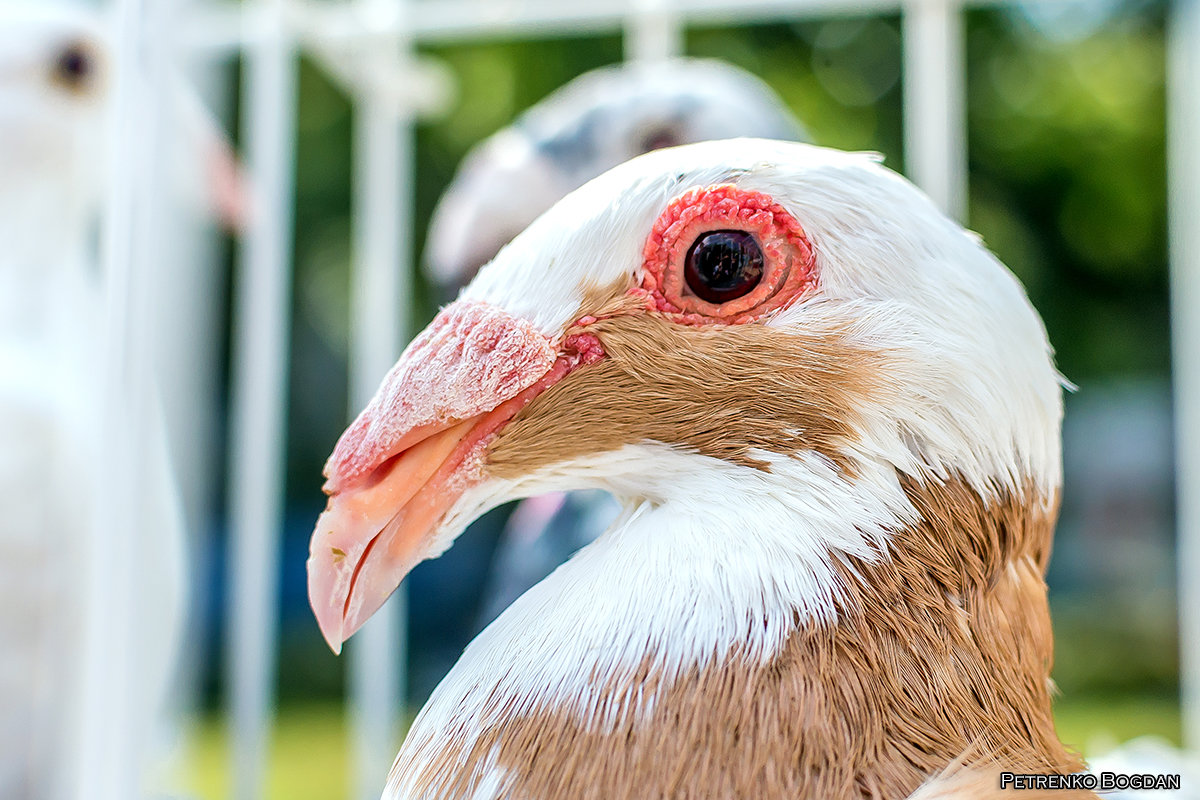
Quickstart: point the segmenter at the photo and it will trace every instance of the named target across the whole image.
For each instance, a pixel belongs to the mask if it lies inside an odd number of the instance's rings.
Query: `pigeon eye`
[[[727,183],[690,189],[671,200],[655,222],[643,250],[642,286],[636,291],[648,294],[656,311],[674,315],[677,321],[687,324],[739,324],[759,320],[789,305],[816,287],[818,277],[813,248],[803,228],[790,212],[768,195]]]
[[[638,153],[647,153],[656,150],[676,146],[682,143],[682,139],[672,130],[666,127],[649,131],[642,137]]]
[[[60,52],[55,61],[54,70],[54,77],[63,85],[72,90],[83,90],[90,81],[95,72],[95,61],[87,45],[77,42],[69,45]]]
[[[688,251],[685,260],[684,275],[688,288],[700,298],[710,303],[723,303],[746,295],[760,283],[764,270],[764,257],[761,247],[751,234],[734,230],[720,230],[706,233],[697,238]]]

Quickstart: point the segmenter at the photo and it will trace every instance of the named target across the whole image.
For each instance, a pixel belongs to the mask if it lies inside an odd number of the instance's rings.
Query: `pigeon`
[[[1084,765],[1056,736],[1051,709],[1052,637],[1044,578],[1061,485],[1062,386],[1043,325],[1017,280],[986,248],[909,183],[870,156],[770,140],[734,139],[667,148],[632,159],[569,194],[506,246],[406,349],[369,404],[343,434],[325,468],[328,503],[313,531],[308,564],[309,598],[320,629],[334,651],[376,611],[416,563],[442,554],[473,519],[501,502],[553,491],[603,489],[621,502],[621,514],[598,538],[518,599],[471,643],[412,723],[387,781],[386,798],[642,798],[646,797],[875,798],[1000,796],[999,772],[1074,774]],[[1078,788],[1027,796],[1094,797]]]

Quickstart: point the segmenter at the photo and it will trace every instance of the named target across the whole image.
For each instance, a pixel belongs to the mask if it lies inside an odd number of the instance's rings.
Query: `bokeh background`
[[[1066,398],[1064,502],[1049,579],[1057,645],[1058,720],[1064,740],[1085,751],[1150,733],[1180,742],[1166,186],[1164,0],[1058,0],[967,10],[965,40],[969,194],[967,222],[1022,280],[1048,328],[1061,372],[1078,388]],[[349,797],[350,748],[343,705],[347,666],[324,645],[307,605],[304,567],[312,525],[323,506],[321,466],[350,416],[348,392],[355,103],[320,65],[302,54],[299,72],[288,399],[284,531],[281,557],[277,708],[267,796],[297,800]],[[779,94],[820,145],[882,153],[889,168],[904,172],[901,21],[897,15],[865,13],[811,21],[686,29],[684,54],[725,60],[761,77]],[[188,792],[207,800],[228,797],[226,618],[230,537],[226,478],[233,315],[239,286],[235,241],[227,238],[216,247],[211,333],[215,367],[203,392],[214,410],[203,471],[190,477],[195,609],[184,687],[196,724],[181,760]],[[415,225],[410,241],[416,328],[434,316],[437,300],[418,270],[432,209],[467,150],[555,89],[588,70],[623,60],[622,37],[603,35],[425,46],[418,53],[444,66],[455,90],[442,112],[421,117],[416,124],[414,168]],[[480,587],[491,561],[491,540],[468,533],[445,558],[419,567],[409,581],[409,662],[400,719],[415,711],[476,630]],[[224,102],[227,130],[239,131],[240,60],[206,74],[208,94]]]

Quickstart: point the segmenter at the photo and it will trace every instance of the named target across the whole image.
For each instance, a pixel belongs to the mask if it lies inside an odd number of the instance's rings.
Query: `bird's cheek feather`
[[[482,480],[481,454],[488,441],[531,400],[581,365],[604,357],[598,341],[586,334],[575,334],[557,346],[529,323],[487,303],[467,302],[450,304],[404,352],[368,406],[341,437],[326,467],[329,501],[314,530],[308,564],[310,602],[323,634],[334,651],[379,608],[411,568],[428,555],[439,523],[466,489]]]

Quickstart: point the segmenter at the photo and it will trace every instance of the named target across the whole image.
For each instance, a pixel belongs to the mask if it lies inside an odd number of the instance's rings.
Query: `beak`
[[[249,227],[251,198],[248,178],[230,143],[225,138],[217,138],[209,141],[206,145],[204,156],[205,172],[211,207],[216,217],[229,232],[235,234],[245,233]]]
[[[308,567],[309,599],[321,630],[334,652],[385,602],[409,570],[439,549],[440,524],[466,490],[484,481],[483,451],[496,432],[535,397],[579,365],[599,358],[598,347],[560,353],[549,338],[528,322],[486,303],[462,301],[447,306],[403,353],[366,409],[343,434],[326,466],[328,505],[318,520],[311,540]]]

